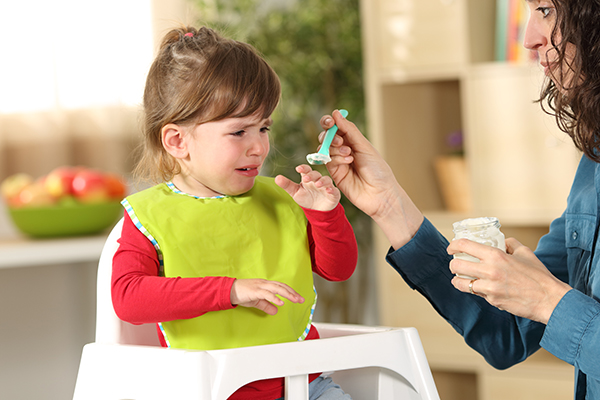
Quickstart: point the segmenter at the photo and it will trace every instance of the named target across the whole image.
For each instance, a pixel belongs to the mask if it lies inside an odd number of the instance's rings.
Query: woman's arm
[[[335,123],[339,129],[330,149],[332,161],[326,165],[338,188],[359,208],[372,218],[382,230],[392,245],[386,259],[414,290],[419,291],[465,340],[467,344],[482,354],[489,363],[497,368],[506,368],[523,360],[540,348],[539,344],[545,325],[522,318],[516,317],[489,304],[483,298],[459,291],[451,284],[454,277],[448,266],[453,257],[447,253],[448,242],[421,213],[397,181],[390,167],[354,124],[342,117],[338,111],[334,111],[333,116],[324,116],[321,121],[322,128],[327,129]]]
[[[448,241],[433,226],[427,219],[426,219],[411,241],[398,250],[390,249],[386,259],[391,266],[403,277],[410,287],[420,292],[432,305],[435,309],[464,339],[467,344],[481,354],[489,364],[500,369],[507,368],[524,360],[540,348],[539,342],[544,332],[545,325],[527,319],[518,317],[494,307],[481,297],[459,291],[451,284],[454,277],[448,266],[452,258],[447,252]]]
[[[584,289],[577,287],[567,292],[554,309],[548,321],[541,343],[542,347],[557,357],[572,365],[576,365],[583,373],[600,381],[600,303],[597,296],[591,297],[576,289]],[[569,278],[566,251],[557,251],[562,248],[566,250],[570,245],[566,243],[567,238],[566,219],[564,215],[551,223],[550,232],[541,239],[535,253],[553,274],[563,282],[567,282]],[[570,251],[580,252],[579,256],[583,259],[591,255],[585,250],[578,248]],[[592,261],[590,270],[597,268]],[[587,284],[594,286],[589,280]],[[572,241],[572,234],[568,237]],[[577,281],[575,276],[573,282]]]
[[[335,111],[332,116],[324,116],[320,123],[325,130],[336,123],[339,129],[330,149],[333,161],[326,165],[335,182],[342,192],[380,226],[392,245],[387,260],[403,277],[411,287],[424,295],[438,312],[463,336],[468,344],[482,354],[490,364],[498,368],[506,368],[525,359],[542,345],[556,356],[578,367],[584,372],[592,376],[600,370],[600,302],[568,286],[568,273],[565,236],[564,218],[559,218],[552,223],[549,234],[542,239],[535,253],[513,239],[508,240],[509,251],[506,255],[482,245],[457,241],[448,247],[448,242],[420,213],[395,179],[390,168],[355,126]],[[492,257],[486,268],[452,259],[451,253],[468,249],[479,258]],[[485,297],[469,294],[469,281],[454,277],[454,271],[483,278],[473,283],[473,289]],[[447,266],[453,261],[453,272]]]
[[[563,297],[554,310],[549,320],[543,337],[541,341],[541,346],[557,357],[572,365],[576,366],[591,379],[600,380],[600,302],[573,288]]]
[[[516,315],[546,324],[554,309],[561,299],[571,288],[568,284],[562,281],[552,274],[540,259],[528,248],[513,238],[507,238],[506,243],[506,253],[498,249],[463,239],[453,241],[448,248],[449,254],[466,253],[479,259],[479,263],[458,259],[453,259],[450,264],[451,271],[457,275],[452,282],[455,287],[465,293],[474,292],[496,307]],[[477,277],[476,281],[459,277],[461,275]],[[566,253],[564,246],[555,250]]]

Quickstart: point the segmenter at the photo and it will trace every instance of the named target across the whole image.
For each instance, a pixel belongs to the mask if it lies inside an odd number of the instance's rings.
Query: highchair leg
[[[285,377],[285,400],[309,400],[308,375],[304,374],[304,375],[289,376]]]

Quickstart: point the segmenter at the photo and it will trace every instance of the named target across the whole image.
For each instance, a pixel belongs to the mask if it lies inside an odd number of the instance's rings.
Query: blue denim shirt
[[[575,367],[575,399],[600,399],[600,279],[600,256],[597,249],[600,220],[600,165],[583,156],[577,171],[568,200],[567,208],[561,217],[552,222],[549,233],[541,239],[535,252],[537,256],[555,276],[573,287],[561,300],[555,309],[547,325],[511,315],[488,304],[483,298],[458,291],[449,283],[453,276],[447,267],[451,257],[446,253],[447,241],[427,219],[410,242],[396,251],[390,249],[386,259],[403,277],[408,284],[426,297],[434,307],[464,338],[467,344],[477,351],[495,368],[504,369],[522,361],[541,347]]]

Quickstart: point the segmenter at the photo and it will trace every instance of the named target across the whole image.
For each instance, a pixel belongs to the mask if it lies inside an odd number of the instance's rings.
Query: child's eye
[[[270,127],[263,127],[262,129],[261,127],[261,132],[265,133],[270,131]]]
[[[241,131],[232,132],[231,135],[234,136],[241,136],[246,132],[243,130],[239,130]]]

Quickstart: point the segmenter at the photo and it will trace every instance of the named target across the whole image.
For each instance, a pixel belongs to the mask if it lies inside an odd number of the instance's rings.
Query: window
[[[0,48],[2,52],[2,62],[0,66],[0,114],[58,109],[73,109],[120,105],[140,105],[147,70],[152,60],[153,38],[150,0],[104,0],[100,1],[80,0],[41,0],[19,1],[0,1]]]

